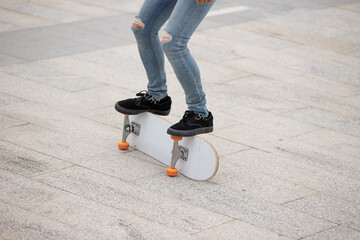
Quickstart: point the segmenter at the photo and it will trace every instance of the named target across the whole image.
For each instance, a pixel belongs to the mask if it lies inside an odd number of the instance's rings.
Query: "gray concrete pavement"
[[[0,0],[0,239],[252,239],[360,239],[360,0],[241,0],[219,0],[193,37],[189,46],[200,66],[209,108],[215,116],[215,131],[203,137],[215,145],[220,157],[220,167],[217,175],[208,182],[196,182],[181,176],[170,178],[166,176],[164,165],[134,149],[122,152],[116,148],[121,136],[122,118],[112,107],[117,100],[134,96],[136,92],[146,88],[146,77],[130,27],[142,1],[106,0],[102,1],[86,0]],[[172,113],[166,118],[173,122],[178,121],[186,109],[183,92],[170,65],[166,63],[169,91],[174,103]]]

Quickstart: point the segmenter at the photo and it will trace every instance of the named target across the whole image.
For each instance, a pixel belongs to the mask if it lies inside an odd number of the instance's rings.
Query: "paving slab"
[[[3,22],[12,24],[16,26],[27,28],[34,27],[39,27],[48,25],[55,24],[55,22],[50,20],[45,19],[36,17],[30,15],[17,12],[2,8],[0,8],[0,20]]]
[[[73,55],[63,59],[59,58],[58,60],[70,60],[77,61],[83,63],[94,63],[100,66],[122,70],[124,73],[126,68],[129,72],[138,71],[145,71],[142,64],[136,44],[127,44],[125,45],[119,46],[111,48],[98,50],[80,54]],[[49,63],[54,63],[60,62],[55,59]],[[170,71],[170,68],[165,69]]]
[[[300,141],[305,142],[311,143],[316,145],[321,146],[350,155],[356,157],[360,155],[360,151],[358,147],[360,143],[360,138],[328,129],[321,129],[321,130],[299,136],[295,138]]]
[[[8,93],[18,98],[14,99],[20,99],[22,98],[30,102],[34,102],[46,106],[51,106],[55,107],[61,112],[73,112],[79,115],[84,112],[108,106],[110,100],[106,98],[92,98],[86,95],[85,93],[81,95],[75,95],[72,93],[59,89],[46,86],[42,84],[21,78],[10,75],[0,72],[0,82],[3,84],[2,87]],[[129,96],[128,91],[113,87],[114,91],[118,91],[119,96]],[[114,99],[111,105],[113,106],[115,101]],[[21,104],[17,105],[21,107]],[[118,99],[116,97],[116,102]]]
[[[169,238],[174,239],[193,239],[190,234],[188,234],[177,229],[171,228],[144,218],[130,214],[126,211],[121,210],[78,196],[67,193],[60,197],[46,203],[39,207],[32,208],[31,211],[49,218],[56,221],[60,221],[94,235],[108,239],[165,239]]]
[[[0,168],[22,175],[27,176],[32,176],[42,174],[47,172],[52,171],[58,170],[67,167],[72,166],[72,164],[60,160],[40,153],[23,148],[17,146],[0,140],[0,159]]]
[[[253,9],[244,9],[244,11],[234,12],[236,13],[230,13],[226,14],[227,17],[225,18],[221,15],[217,15],[215,11],[216,11],[215,7],[213,7],[210,11],[209,13],[202,23],[199,25],[198,30],[204,30],[223,26],[229,24],[229,22],[234,22],[238,23],[240,22],[249,21],[249,19],[258,19],[264,17],[264,13],[263,15],[260,11],[257,11]],[[219,3],[213,6],[215,6],[219,7]],[[215,12],[215,14],[212,13]]]
[[[306,164],[328,170],[328,171],[359,179],[359,168],[360,166],[357,158],[339,153],[331,150],[309,144],[296,141],[286,137],[271,133],[264,134],[262,130],[244,124],[233,126],[231,129],[229,128],[220,129],[213,134],[216,136],[223,137],[242,144],[255,148],[267,151],[282,156],[302,162]]]
[[[326,194],[319,193],[314,195],[309,196],[284,204],[286,206],[290,208],[297,209],[300,211],[309,213],[312,215],[337,223],[346,225],[356,230],[360,230],[360,208],[359,204],[354,203],[341,199],[337,197],[330,196]]]
[[[79,28],[88,30],[99,33],[102,35],[114,37],[118,38],[119,40],[123,39],[128,41],[135,42],[135,38],[133,33],[131,30],[131,26],[133,21],[135,17],[135,14],[126,13],[122,13],[106,17],[92,19],[71,23],[71,26],[77,27]]]
[[[22,209],[16,208],[8,204],[1,203],[0,206],[1,219],[0,220],[0,237],[7,239],[57,239],[61,240],[92,239],[105,239],[90,234],[80,230],[76,228],[71,227],[60,222],[52,221],[47,218],[39,216]]]
[[[349,31],[359,30],[354,26],[342,26],[346,20],[346,18],[356,18],[356,12],[352,12],[337,8],[326,8],[313,9],[312,11],[308,11],[299,9],[285,14],[263,20],[283,27],[289,27],[291,30],[291,25],[304,32],[314,33],[321,36],[321,35],[330,37],[335,35],[339,35]],[[328,19],[328,17],[334,19],[334,16],[329,16],[331,11],[335,15],[339,18],[334,21],[329,20],[327,23],[324,19]],[[350,16],[346,16],[348,11]],[[329,5],[329,2],[325,3]],[[333,35],[328,35],[330,33]]]
[[[114,106],[112,105],[104,107],[98,108],[81,113],[79,113],[79,115],[85,118],[104,124],[121,129],[122,127],[124,116],[120,114],[116,114]]]
[[[3,170],[0,169],[0,177],[2,181],[2,193],[0,197],[1,203],[7,203],[12,205],[23,209],[28,210],[35,207],[40,206],[47,202],[57,198],[63,194],[60,190],[50,187],[42,183],[37,182],[26,177]]]
[[[99,238],[112,239],[127,238],[144,239],[156,239],[156,236],[163,238],[171,237],[177,239],[191,239],[191,236],[183,232],[152,222],[147,219],[130,214],[128,211],[124,211],[66,192],[60,190],[24,177],[20,177],[8,172],[1,171],[1,180],[8,186],[3,190],[6,195],[2,195],[1,200],[8,203],[45,217],[50,222],[60,222],[78,230],[91,234]]]
[[[242,11],[226,14],[230,18],[227,22],[225,17],[218,14],[213,15],[210,13],[205,19],[203,23],[200,27],[202,29],[208,29],[215,28],[228,25],[231,25],[231,23],[237,23],[241,22],[254,20],[258,20],[273,16],[276,12],[280,12],[275,10],[274,12],[270,11],[265,11],[261,10],[261,7],[265,8],[264,7],[265,2],[261,3],[262,6],[259,6],[259,2],[254,4],[258,5],[256,8],[253,3],[249,1],[247,2],[241,2]],[[227,1],[223,4],[219,1],[214,5],[213,10],[215,11],[219,9],[230,9],[232,4],[234,7],[239,7],[239,5],[233,5],[231,2]],[[215,8],[218,7],[218,9]]]
[[[360,232],[350,228],[343,226],[337,226],[339,227],[332,228],[330,229],[311,236],[304,238],[304,240],[325,240],[329,239],[340,240],[355,240],[360,238]]]
[[[121,151],[122,150],[117,149],[116,142],[114,142],[113,147],[116,152],[107,153],[96,155],[90,158],[77,161],[77,164],[93,170],[98,171],[107,175],[120,179],[124,181],[131,181],[149,176],[155,175],[161,173],[165,173],[166,169],[165,165],[161,165],[153,159],[148,156],[144,156],[145,160],[140,158],[134,153]],[[121,136],[119,133],[119,141],[121,140]],[[124,154],[129,153],[131,154]]]
[[[230,141],[224,138],[220,138],[210,134],[201,136],[200,137],[204,139],[213,145],[215,149],[216,149],[219,156],[221,158],[227,155],[242,151],[249,149],[249,147],[243,145],[235,142]]]
[[[358,117],[359,108],[358,106],[344,102],[342,98],[337,97],[333,96],[313,90],[303,86],[295,86],[290,83],[281,83],[277,81],[269,83],[269,80],[259,78],[255,81],[239,81],[233,82],[239,87],[244,88],[249,87],[253,91],[261,92],[264,96],[271,95],[268,97],[273,97],[277,96],[282,99],[301,104],[308,106],[311,106],[327,110],[334,112],[338,112],[342,114]],[[246,65],[252,65],[248,67],[255,67],[254,61],[249,61],[246,59],[236,61],[236,62]],[[272,70],[270,65],[266,66],[272,72],[276,67],[275,65]],[[355,90],[357,93],[358,89],[356,86],[356,88],[351,91],[349,95]],[[271,79],[276,79],[278,78],[271,77]],[[313,78],[309,77],[307,81]],[[298,78],[299,81],[302,78]],[[293,90],[296,88],[296,91]],[[280,72],[276,73],[279,74]]]
[[[19,77],[33,81],[52,87],[60,89],[71,92],[79,91],[87,89],[99,87],[103,85],[99,82],[63,71],[57,69],[48,65],[36,63],[27,63],[18,65],[20,64],[0,68],[0,71]]]
[[[310,12],[307,16],[308,17],[308,21],[312,21],[317,24],[322,25],[334,27],[338,29],[344,29],[356,32],[360,32],[360,30],[357,23],[360,23],[359,17],[359,13],[351,11],[349,11],[339,8],[324,8],[326,9],[321,9]],[[351,22],[355,24],[348,24],[346,23]]]
[[[255,61],[251,59],[244,58],[229,62],[228,65],[233,66],[248,72],[261,76],[273,79],[284,83],[293,84],[300,87],[300,89],[304,88],[315,91],[322,94],[326,96],[348,96],[353,95],[359,92],[359,88],[355,86],[346,84],[336,81],[323,78],[317,76],[307,75],[299,71],[279,66],[275,64],[272,64]],[[318,101],[312,101],[315,103]]]
[[[360,136],[360,132],[358,126],[360,120],[357,118],[343,115],[314,108],[306,108],[295,111],[282,114],[284,116],[301,121],[326,128],[341,132],[354,136]]]
[[[221,164],[221,168],[220,168],[216,178],[212,181],[228,188],[236,190],[240,192],[242,191],[254,196],[260,198],[274,202],[278,203],[282,203],[286,202],[303,197],[315,193],[312,189],[310,189],[291,183],[254,171],[240,167],[237,165],[227,162],[228,158],[222,158]]]
[[[354,3],[352,4],[348,4],[339,6],[340,8],[345,9],[351,11],[357,12],[360,13],[360,3]]]
[[[0,129],[4,129],[9,128],[16,126],[27,124],[28,123],[17,119],[12,118],[2,114],[0,114],[0,120],[1,126],[0,124]]]
[[[101,2],[94,2],[91,0],[75,0],[78,2],[84,3],[97,6],[102,7],[109,9],[113,9],[121,11],[130,12],[134,11],[138,11],[139,7],[141,6],[142,2],[141,0],[135,0],[131,2],[126,1],[122,0],[121,1],[115,0],[105,0],[100,3]]]
[[[83,76],[92,78],[96,78],[100,80],[104,83],[123,88],[125,90],[130,90],[134,92],[137,92],[145,87],[147,83],[145,70],[139,66],[139,59],[133,62],[130,58],[127,62],[121,61],[122,64],[115,66],[113,62],[111,66],[107,66],[106,64],[100,64],[96,62],[92,62],[88,61],[89,57],[87,56],[81,56],[81,60],[78,56],[71,56],[69,57],[57,58],[46,61],[51,64],[62,70],[66,71]],[[124,81],[132,84],[126,84],[124,87]],[[98,61],[102,61],[100,58]]]
[[[359,77],[360,73],[359,70],[354,70],[349,68],[345,66],[337,66],[325,63],[319,62],[309,62],[305,63],[299,64],[293,67],[292,68],[303,72],[307,74],[309,74],[322,77],[333,80],[342,82],[359,87],[360,86],[360,82]]]
[[[296,109],[301,109],[305,106],[287,101],[282,101],[274,97],[273,99],[274,103],[269,102],[267,98],[262,101],[267,103],[267,107],[262,104],[255,101],[251,103],[239,101],[237,102],[263,111],[249,111],[245,115],[242,107],[238,105],[231,110],[239,113],[237,117],[240,123],[244,123],[263,130],[273,132],[279,135],[290,136],[294,136],[303,134],[307,132],[312,132],[318,129],[318,127],[298,121],[292,121],[281,116],[275,115],[281,113],[281,112],[296,111]],[[231,89],[236,89],[240,95],[245,95],[247,99],[250,99],[246,96],[247,90],[238,90],[237,85],[247,85],[241,82],[255,82],[259,79],[265,79],[260,77],[254,76],[256,77],[249,77],[223,84],[217,88],[217,92],[225,95],[229,95],[234,91]],[[255,88],[252,93],[260,98],[262,98],[261,90],[258,94]]]
[[[94,49],[98,48],[103,49],[109,48],[130,43],[130,41],[124,39],[120,36],[115,36],[108,34],[104,34],[97,29],[92,30],[82,28],[77,26],[73,24],[59,24],[59,25],[37,29],[38,34],[43,34],[49,36],[53,36],[62,39],[67,39],[71,41],[88,45],[94,47]]]
[[[13,57],[3,54],[0,53],[0,67],[7,65],[16,64],[16,63],[20,63],[24,62],[24,60],[14,57]]]
[[[170,196],[205,209],[212,211],[220,212],[228,216],[283,235],[289,237],[300,238],[310,233],[314,233],[318,231],[326,229],[334,225],[334,224],[323,220],[306,215],[266,200],[255,197],[242,191],[240,192],[233,189],[226,188],[216,184],[189,181],[184,177],[175,178],[171,183],[165,175],[157,175],[152,177],[136,181],[135,183],[143,188],[158,192],[162,195]],[[189,190],[192,193],[188,194]]]
[[[10,129],[1,130],[0,138],[16,145],[30,149],[62,160],[66,160],[74,163],[81,158],[88,158],[98,154],[106,152],[106,148],[97,144],[96,143],[81,139],[54,131],[53,131],[33,125],[30,124],[22,126],[14,127]]]
[[[213,55],[216,55],[215,57],[207,58],[207,59],[199,54],[199,59],[204,58],[204,61],[217,61],[216,64],[224,65],[224,61],[230,61],[237,58],[244,58],[244,57],[258,60],[262,62],[267,62],[283,66],[291,66],[297,63],[303,59],[300,57],[291,56],[290,54],[284,54],[283,52],[288,48],[281,50],[267,48],[267,47],[262,45],[254,46],[249,43],[245,42],[236,42],[236,40],[232,39],[227,40],[223,39],[218,39],[214,36],[210,36],[205,33],[201,32],[193,35],[197,42],[208,41],[209,38],[217,41],[213,43],[212,48],[216,47],[218,49],[212,50]],[[223,57],[223,59],[221,62],[217,59],[217,55],[221,55],[219,56],[222,57],[221,53],[223,54],[227,53],[227,58]],[[202,54],[210,55],[203,51],[202,50]],[[229,40],[233,44],[228,45]],[[298,47],[293,47],[289,49],[297,48]]]
[[[340,30],[333,28],[326,28],[326,26],[318,26],[312,22],[311,23],[307,22],[307,24],[302,28],[306,32],[298,31],[292,27],[295,24],[301,28],[301,24],[304,24],[304,21],[310,21],[303,19],[306,15],[301,13],[302,19],[297,19],[293,14],[290,19],[288,16],[285,22],[283,17],[279,22],[275,17],[275,19],[269,18],[261,22],[250,23],[240,24],[239,27],[255,33],[264,34],[268,36],[274,37],[283,41],[287,41],[295,43],[299,46],[300,44],[303,45],[313,46],[317,48],[334,51],[335,52],[347,54],[359,49],[358,45],[335,39],[328,36],[330,31],[334,33],[329,35],[332,36],[340,36],[351,33],[347,31],[341,33],[341,28]],[[309,32],[308,26],[312,25],[311,29]],[[322,35],[326,36],[321,36],[320,32],[326,32]],[[299,21],[303,21],[303,23],[297,24]],[[280,27],[276,26],[280,23]],[[286,25],[282,27],[283,23]]]
[[[4,93],[0,92],[0,106],[7,105],[9,105],[15,103],[23,102],[24,100],[24,99],[14,96]]]
[[[220,214],[202,208],[198,208],[186,203],[169,198],[156,194],[134,185],[102,174],[97,172],[78,167],[75,167],[37,177],[35,179],[50,185],[85,197],[137,215],[165,225],[171,227],[185,231],[190,233],[211,227],[230,220],[230,218]]]
[[[325,3],[322,1],[315,1],[317,2],[312,1],[308,1],[306,0],[298,3],[294,3],[291,1],[284,1],[272,0],[265,2],[264,2],[260,0],[253,1],[247,0],[243,2],[246,6],[250,6],[256,8],[263,7],[268,10],[273,10],[275,13],[276,9],[279,13],[281,11],[289,11],[292,9],[307,9],[311,10],[319,8],[322,8],[329,5],[331,6],[331,4],[330,4],[325,1]]]
[[[46,45],[47,42],[43,42],[45,40],[40,40],[44,43],[40,44],[33,40],[31,41],[18,40],[12,41],[6,37],[0,35],[1,51],[2,53],[8,55],[29,61],[33,61],[71,54],[75,53],[79,53],[93,50],[94,46],[87,45],[79,43],[65,39],[61,39],[54,37],[49,36],[48,40],[52,44]]]
[[[311,59],[317,60],[317,61],[329,64],[330,65],[346,66],[349,70],[351,69],[355,71],[357,70],[360,63],[360,60],[354,57],[347,55],[339,53],[334,52],[329,50],[323,50],[318,48],[306,46],[300,46],[293,48],[289,49],[285,49],[281,51],[282,53],[291,55],[296,56],[302,56],[304,61]]]
[[[53,107],[44,104],[28,103],[24,103],[10,108],[2,108],[3,112],[20,120],[25,120],[30,123],[55,131],[61,132],[89,142],[93,142],[106,148],[116,144],[121,136],[121,127],[115,128],[90,120],[64,112],[58,110],[54,111]],[[115,110],[113,114],[118,114]]]
[[[117,11],[114,11],[110,9],[103,8],[100,6],[94,6],[89,4],[85,4],[80,2],[65,0],[61,1],[53,0],[32,0],[32,2],[38,4],[36,5],[40,5],[48,7],[62,10],[67,12],[74,13],[80,15],[95,17],[100,17],[109,15],[117,13]]]
[[[263,229],[247,223],[236,220],[237,221],[232,221],[216,227],[208,229],[204,231],[192,235],[199,239],[218,239],[216,240],[225,239],[239,239],[239,238],[243,239],[264,240],[288,240],[292,239]]]
[[[14,25],[14,24],[7,23],[3,22],[0,19],[0,33],[2,32],[6,32],[18,30],[22,29],[22,27]]]
[[[38,17],[52,21],[59,22],[64,22],[75,21],[80,20],[85,18],[86,17],[75,13],[64,11],[58,9],[50,8],[45,6],[39,5],[29,2],[21,2],[19,3],[9,4],[3,7],[7,9],[8,9],[33,16]]]
[[[89,110],[95,111],[101,107],[112,107],[112,115],[118,119],[122,119],[124,116],[117,112],[114,107],[116,102],[122,99],[132,98],[135,97],[137,92],[124,89],[119,87],[112,86],[106,85],[108,84],[104,84],[98,87],[74,93],[73,96],[74,98],[83,99],[90,99],[98,103],[93,105],[95,106]],[[118,124],[115,126],[120,127]]]
[[[235,164],[244,168],[248,169],[277,178],[281,179],[285,181],[319,191],[328,193],[335,196],[353,201],[354,202],[360,203],[359,198],[360,180],[355,179],[344,176],[302,163],[297,160],[293,160],[266,152],[254,149],[241,152],[227,156],[224,160]]]
[[[232,107],[237,104],[231,102],[220,99],[216,99],[212,100],[211,101],[212,97],[207,98],[209,99],[207,104],[210,111],[212,111],[213,115],[217,115],[214,118],[214,128],[216,129],[229,128],[237,124],[241,124],[241,120],[236,118],[236,115],[232,109]],[[175,117],[171,118],[171,122],[175,122],[179,121],[182,117],[186,108],[186,106],[182,106],[181,111],[180,110],[175,113],[176,109],[174,112],[174,116]],[[221,108],[217,107],[221,105]],[[248,111],[251,108],[247,108]],[[227,140],[229,139],[225,138],[223,138]]]
[[[333,172],[345,175],[354,178],[359,179],[359,172],[360,166],[357,158],[337,152],[333,150],[320,147],[312,146],[311,144],[294,141],[280,140],[277,145],[272,152],[276,153],[283,156],[294,159],[302,160],[310,164],[327,170]]]
[[[357,51],[350,54],[350,55],[354,57],[360,58],[360,51]]]
[[[208,95],[213,98],[221,94],[229,96],[236,96],[238,105],[246,106],[257,110],[279,114],[285,112],[293,111],[304,107],[303,103],[298,103],[293,101],[289,101],[286,99],[280,99],[274,96],[267,96],[255,89],[255,90],[250,91],[244,87],[243,88],[236,85],[244,85],[248,80],[252,82],[257,82],[250,80],[258,77],[254,77],[249,76],[251,77],[241,78],[233,81],[225,82],[221,84],[218,83],[212,84],[211,83],[206,85],[206,90]],[[227,97],[223,100],[231,101],[231,97]],[[233,109],[229,108],[230,111],[235,114]]]
[[[279,39],[271,37],[266,36],[237,28],[230,26],[227,26],[219,28],[206,30],[202,31],[203,34],[214,37],[222,39],[240,39],[244,42],[248,44],[256,46],[260,46],[275,50],[278,50],[297,46],[297,44]]]
[[[360,103],[360,94],[355,95],[349,96],[343,98],[344,101],[348,103],[351,103],[355,105],[359,105]]]
[[[338,37],[337,38],[337,39],[354,44],[360,44],[360,39],[359,41],[360,33],[351,33],[346,35]]]
[[[205,45],[202,43],[208,41],[209,38],[203,34],[199,31],[194,33],[192,37],[192,41],[189,42],[189,48],[191,52],[195,59],[201,60],[205,62],[215,63],[216,64],[223,65],[223,63],[241,57],[241,56],[235,49],[232,45],[223,44],[226,41],[212,41],[211,45]]]
[[[226,67],[216,64],[205,62],[204,62],[200,60],[197,62],[201,72],[201,76],[202,80],[203,81],[205,86],[210,83],[218,83],[220,79],[222,83],[223,82],[233,80],[239,78],[245,77],[250,75],[251,74],[241,71],[239,71],[235,69]]]

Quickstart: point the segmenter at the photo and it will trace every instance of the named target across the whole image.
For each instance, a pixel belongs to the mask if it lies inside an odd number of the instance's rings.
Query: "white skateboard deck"
[[[171,123],[160,117],[150,113],[141,113],[143,114],[129,116],[130,123],[134,122],[140,125],[140,132],[138,136],[132,133],[128,136],[127,141],[130,146],[152,157],[168,166],[170,166],[172,155],[173,141],[167,133],[167,129],[171,126]],[[197,136],[192,137],[184,137],[179,143],[179,145],[188,149],[188,157],[187,161],[180,159],[176,162],[176,167],[180,173],[189,178],[196,180],[207,180],[211,178],[216,174],[219,164],[218,154],[213,146],[203,139]]]

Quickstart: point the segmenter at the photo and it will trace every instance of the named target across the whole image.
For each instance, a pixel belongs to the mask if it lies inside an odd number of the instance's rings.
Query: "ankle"
[[[168,94],[165,92],[160,92],[148,91],[148,93],[150,96],[158,101],[160,101],[166,98],[167,96],[168,98]]]
[[[208,112],[194,112],[197,116],[199,119],[206,119],[210,116],[210,112],[206,111]]]

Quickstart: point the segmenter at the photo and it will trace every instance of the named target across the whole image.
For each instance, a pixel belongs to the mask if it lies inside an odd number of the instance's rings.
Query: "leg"
[[[148,78],[148,93],[158,100],[165,98],[167,94],[166,78],[164,66],[164,55],[158,35],[158,33],[161,27],[169,18],[176,4],[177,0],[146,0],[143,5],[138,15],[135,19],[132,29],[136,38],[141,59],[145,68]]]
[[[175,73],[185,92],[186,100],[189,110],[194,111],[194,112],[203,116],[208,116],[209,113],[206,107],[206,103],[205,94],[202,89],[200,73],[198,66],[187,47],[187,44],[191,36],[208,12],[215,1],[209,4],[197,4],[195,0],[178,0],[173,12],[165,29],[165,34],[162,40],[162,45],[166,55],[174,69]]]

